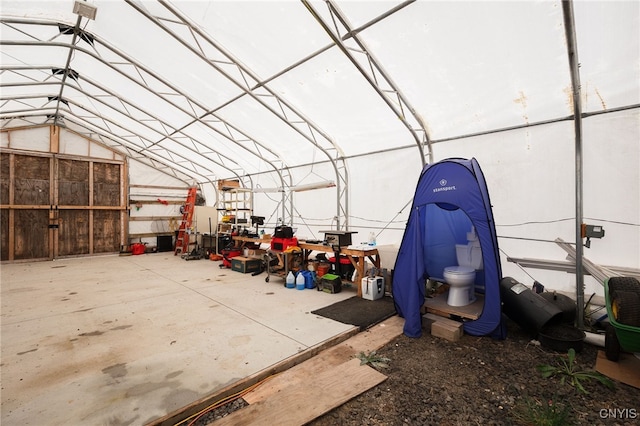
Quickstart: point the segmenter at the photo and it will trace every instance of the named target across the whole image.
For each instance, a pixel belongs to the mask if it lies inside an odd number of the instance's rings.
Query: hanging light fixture
[[[98,8],[94,5],[85,1],[76,0],[74,3],[73,12],[79,16],[87,18],[91,20],[95,20],[97,9]]]
[[[258,193],[266,193],[285,192],[285,190],[292,192],[299,192],[311,190],[335,187],[335,182],[331,181],[324,181],[320,182],[308,184],[298,185],[286,188],[281,187],[269,188],[261,188],[263,187],[254,188],[251,192]]]
[[[291,193],[292,192],[300,192],[310,190],[320,189],[334,187],[336,186],[335,182],[331,181],[323,181],[325,182],[321,182],[301,185],[297,185],[290,188]]]
[[[254,188],[253,191],[255,193],[271,193],[284,192],[284,189],[281,187],[271,188],[267,188],[257,187],[259,188]]]

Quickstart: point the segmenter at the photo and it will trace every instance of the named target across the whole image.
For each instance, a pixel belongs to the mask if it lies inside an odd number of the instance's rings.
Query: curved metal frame
[[[415,109],[388,74],[358,34],[362,30],[355,31],[345,16],[333,1],[325,0],[332,18],[337,18],[343,28],[342,35],[337,22],[333,19],[334,32],[310,3],[306,0],[302,0],[304,5],[333,41],[334,43],[352,63],[410,132],[420,152],[420,156],[423,168],[426,163],[425,157],[429,157],[429,162],[433,162],[433,154],[427,130],[422,118],[418,115]],[[416,0],[411,0],[397,6],[375,20],[386,18]],[[352,52],[364,55],[368,63],[369,72],[361,65]],[[354,41],[357,47],[349,47],[345,44],[349,41]],[[388,84],[386,88],[380,87],[381,79]],[[407,112],[413,117],[415,123],[409,122]],[[390,97],[387,93],[392,93],[395,97]],[[427,153],[423,152],[426,147]]]
[[[300,111],[268,87],[269,86],[232,55],[166,1],[160,0],[158,1],[183,24],[188,27],[190,31],[194,36],[194,40],[186,40],[163,23],[163,18],[154,16],[130,0],[125,1],[189,49],[243,91],[241,95],[229,102],[234,101],[245,95],[249,96],[273,114],[323,153],[330,161],[336,174],[337,196],[337,229],[348,228],[348,173],[342,150],[328,135],[310,120]],[[207,57],[195,39],[196,34],[200,41],[207,43],[223,56],[225,64],[232,63],[241,74],[242,79],[237,79],[222,68],[222,61],[216,61]],[[274,108],[263,100],[265,96],[275,100],[280,110]],[[254,92],[259,89],[267,93],[259,96]],[[304,124],[308,132],[302,132],[300,123]],[[248,85],[248,80],[256,82],[254,86]],[[290,211],[293,211],[293,202],[290,198]],[[208,113],[215,114],[215,109]],[[320,145],[323,141],[327,146]],[[195,46],[189,43],[194,42]],[[175,21],[170,21],[175,25]]]

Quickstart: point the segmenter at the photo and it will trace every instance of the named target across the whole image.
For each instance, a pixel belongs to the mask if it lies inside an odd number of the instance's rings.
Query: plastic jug
[[[288,275],[286,277],[286,287],[289,288],[295,288],[295,285],[296,279],[292,271],[289,271]]]
[[[305,286],[307,289],[311,289],[315,288],[315,271],[305,271]]]
[[[296,288],[299,290],[304,290],[305,288],[305,282],[306,282],[304,274],[303,274],[301,270],[297,275],[296,278]]]

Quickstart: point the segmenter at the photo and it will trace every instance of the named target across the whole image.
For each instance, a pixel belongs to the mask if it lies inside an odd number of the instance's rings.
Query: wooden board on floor
[[[432,298],[427,298],[424,304],[426,311],[444,317],[456,316],[462,318],[474,320],[478,319],[484,307],[484,296],[479,294],[476,295],[476,301],[468,305],[464,306],[456,307],[448,305],[447,302],[448,292],[444,293]]]
[[[318,354],[350,338],[359,333],[359,328],[354,326],[344,332],[314,346],[308,349],[298,353],[273,365],[225,387],[190,404],[153,421],[147,424],[147,426],[172,426],[178,424],[182,424],[184,420],[210,406],[215,402],[230,398],[233,395],[237,395],[249,388],[260,383],[264,384],[265,380],[271,377],[280,377],[280,373],[288,371],[299,364],[313,358]]]
[[[598,355],[596,361],[595,369],[606,376],[623,383],[640,389],[640,359],[636,358],[633,354],[625,353],[620,353],[620,358],[618,362],[614,362],[607,359],[604,351],[598,351]]]
[[[359,359],[354,359],[338,365],[318,375],[307,377],[304,383],[300,383],[283,388],[279,393],[269,398],[249,405],[211,424],[215,426],[261,424],[284,425],[302,425],[314,419],[384,381],[387,377],[367,365],[360,365]]]
[[[377,325],[319,353],[314,357],[268,379],[255,389],[242,397],[247,403],[252,404],[266,400],[278,394],[288,387],[309,382],[309,378],[332,370],[338,365],[345,363],[361,352],[368,353],[380,348],[401,334],[405,320],[396,315]]]

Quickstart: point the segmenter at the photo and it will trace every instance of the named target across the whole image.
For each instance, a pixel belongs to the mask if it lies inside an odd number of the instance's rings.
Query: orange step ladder
[[[189,231],[191,227],[192,223],[195,205],[197,193],[197,187],[189,187],[185,204],[181,207],[182,219],[179,228],[175,246],[174,255],[183,254],[189,251],[188,250],[190,240],[190,235]]]

